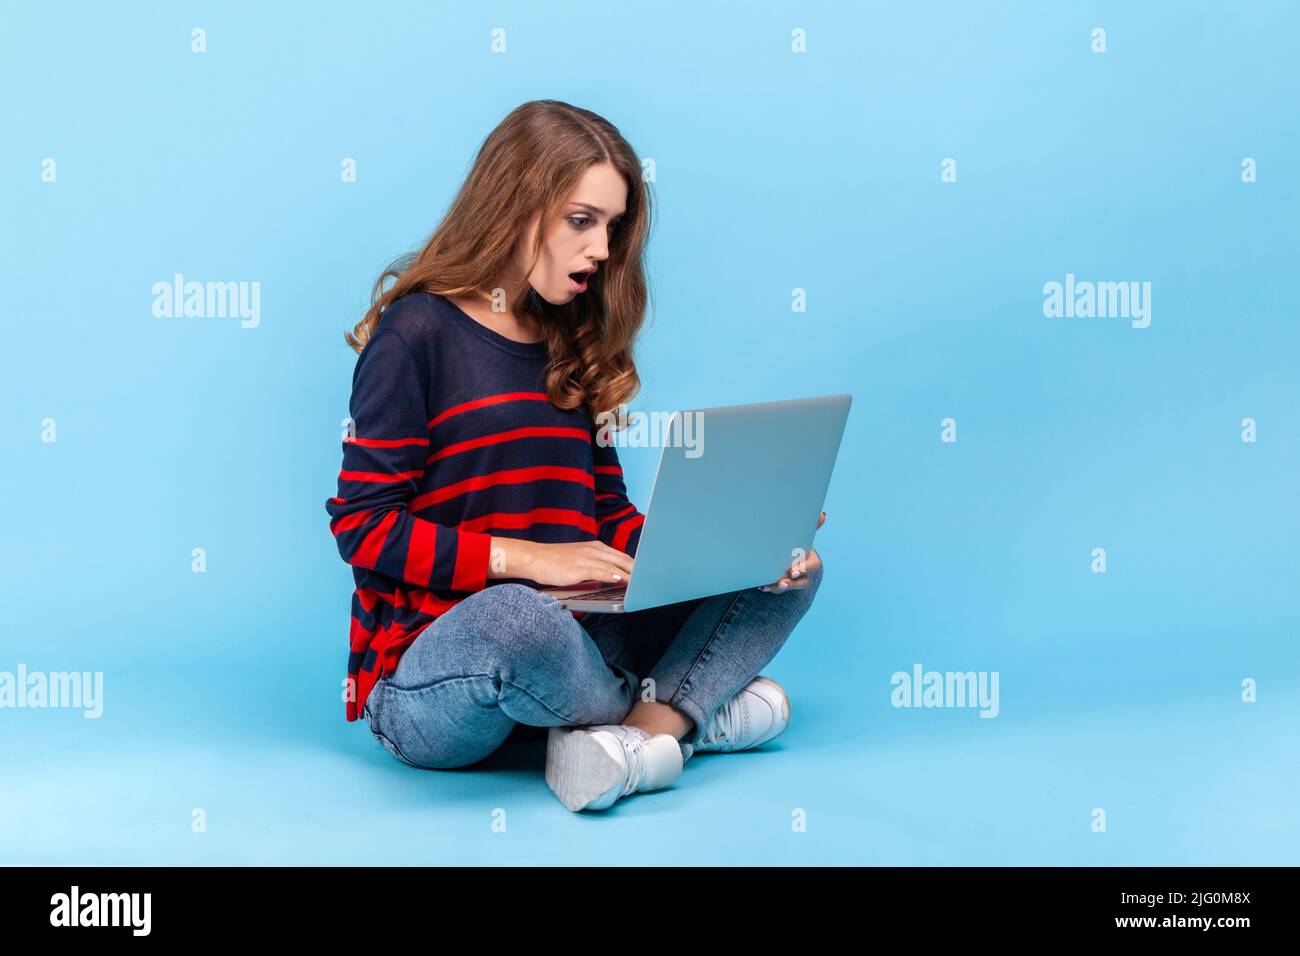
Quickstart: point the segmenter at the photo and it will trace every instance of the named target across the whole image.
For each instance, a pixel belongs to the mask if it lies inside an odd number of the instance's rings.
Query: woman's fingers
[[[630,579],[631,567],[628,562],[597,559],[590,564],[595,571],[596,579],[620,583],[625,583]]]
[[[595,551],[598,560],[614,564],[625,574],[630,575],[634,565],[634,559],[626,553],[600,542],[591,542],[596,546]]]
[[[820,558],[814,549],[810,549],[807,558],[803,561],[801,566],[797,562],[791,565],[788,576],[783,577],[772,584],[759,587],[760,591],[779,592],[795,588],[807,587],[809,575],[820,565]]]
[[[588,580],[618,583],[626,583],[630,575],[621,567],[612,563],[600,561],[589,561],[579,564],[577,569],[582,576],[580,580]]]
[[[802,562],[793,562],[789,569],[789,576],[771,585],[761,587],[760,590],[773,591],[787,590],[791,587],[806,587],[807,577],[820,563],[820,559],[815,550],[810,548],[808,555]],[[819,528],[825,523],[826,514],[823,510],[820,514],[817,527]]]
[[[815,550],[810,548],[808,555],[802,562],[798,562],[792,565],[790,569],[790,579],[806,578],[806,575],[811,573],[820,563],[820,559]]]
[[[783,577],[777,582],[771,585],[766,585],[759,588],[760,591],[780,593],[793,589],[799,589],[807,586],[808,580],[806,576],[796,579],[789,577]]]

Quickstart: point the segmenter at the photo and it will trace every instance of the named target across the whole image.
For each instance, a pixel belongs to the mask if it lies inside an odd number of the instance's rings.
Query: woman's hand
[[[810,548],[807,556],[804,560],[792,563],[786,576],[771,584],[759,587],[758,590],[781,593],[790,589],[807,587],[809,577],[815,569],[821,566],[820,558],[814,549]],[[826,520],[826,513],[822,511],[817,526],[819,530]]]
[[[597,540],[568,543],[539,543],[521,539],[495,537],[491,538],[489,578],[525,578],[546,586],[567,586],[590,581],[618,584],[627,582],[634,566],[634,558]]]

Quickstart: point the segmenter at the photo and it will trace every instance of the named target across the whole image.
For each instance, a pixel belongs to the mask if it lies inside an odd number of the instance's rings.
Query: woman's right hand
[[[634,558],[597,540],[568,543],[544,543],[495,536],[491,538],[489,578],[525,578],[546,586],[568,586],[588,581],[598,581],[613,584],[627,583],[633,569]]]

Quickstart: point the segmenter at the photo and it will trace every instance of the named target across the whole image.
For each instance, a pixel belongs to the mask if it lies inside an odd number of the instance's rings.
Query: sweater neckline
[[[531,358],[544,357],[547,353],[547,344],[545,340],[533,343],[523,343],[508,338],[482,324],[471,316],[445,296],[425,293],[444,302],[456,319],[487,342],[503,350],[522,357]]]

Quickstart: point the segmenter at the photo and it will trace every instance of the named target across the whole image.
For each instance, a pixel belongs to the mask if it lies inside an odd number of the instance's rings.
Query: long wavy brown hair
[[[595,113],[555,100],[536,100],[519,105],[486,138],[465,181],[441,223],[420,250],[401,256],[386,268],[373,287],[370,307],[345,340],[358,353],[374,333],[384,311],[395,299],[417,290],[448,296],[491,293],[495,283],[510,273],[516,246],[534,212],[542,210],[534,245],[518,286],[506,290],[506,301],[517,316],[529,311],[538,321],[547,342],[546,391],[551,404],[564,410],[585,406],[592,417],[630,400],[641,386],[633,358],[633,345],[644,319],[649,295],[642,260],[650,225],[650,197],[636,152],[613,125]],[[539,259],[545,235],[588,167],[601,163],[611,163],[627,181],[627,201],[621,224],[610,239],[609,256],[589,281],[588,292],[559,307],[549,304],[531,289],[527,277]]]

